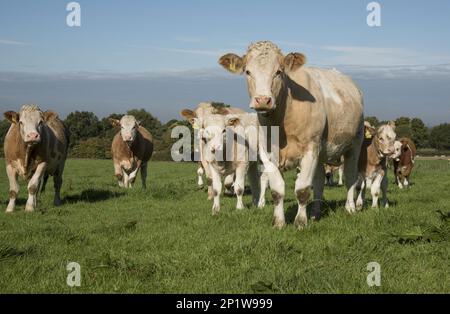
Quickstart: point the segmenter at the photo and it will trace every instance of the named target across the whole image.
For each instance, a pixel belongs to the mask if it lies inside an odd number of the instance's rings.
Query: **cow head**
[[[250,108],[254,109],[258,112],[268,112],[273,110],[277,107],[276,100],[283,87],[285,75],[292,71],[294,71],[303,65],[306,61],[306,57],[300,53],[290,53],[284,56],[276,45],[268,41],[262,41],[250,45],[246,54],[242,57],[232,53],[225,54],[219,60],[219,64],[229,71],[238,74],[245,73],[246,77],[249,94],[251,99],[250,104]]]
[[[5,118],[14,124],[18,125],[22,139],[28,145],[35,145],[41,142],[42,136],[42,130],[45,123],[58,115],[55,112],[51,111],[42,112],[37,105],[27,104],[22,106],[20,111],[18,113],[13,111],[8,111],[4,113]]]
[[[398,161],[400,160],[400,158],[402,151],[402,143],[399,141],[395,141],[394,144],[394,153],[390,156],[393,160]]]
[[[199,116],[197,113],[189,109],[185,109],[181,111],[181,115],[192,125],[194,129],[198,129],[198,137],[204,144],[207,153],[215,154],[217,152],[222,152],[224,148],[226,136],[226,130],[227,126],[231,126],[237,123],[237,119],[234,115],[229,115],[229,111],[225,108],[222,108],[215,110],[211,113]]]
[[[390,156],[395,153],[395,149],[394,145],[396,136],[395,129],[395,123],[391,121],[388,124],[382,125],[377,129],[376,135],[374,140],[379,153],[385,156]]]
[[[110,118],[109,120],[111,124],[115,127],[120,127],[120,133],[123,141],[129,145],[131,145],[135,140],[140,124],[135,118],[134,116],[130,115],[125,115],[119,120]]]

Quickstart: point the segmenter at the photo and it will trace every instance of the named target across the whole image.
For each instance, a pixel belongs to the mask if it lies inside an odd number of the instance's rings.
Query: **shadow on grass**
[[[335,212],[339,209],[345,208],[346,198],[341,200],[328,200],[330,201],[323,200],[321,208],[321,215],[320,219],[323,219],[330,215],[330,213]],[[289,224],[293,224],[298,210],[298,204],[294,203],[287,208],[285,215],[286,223]],[[310,219],[311,213],[313,206],[314,202],[311,200],[307,207],[307,211],[308,219]]]
[[[85,189],[80,194],[76,195],[70,195],[65,197],[62,201],[62,203],[68,203],[70,204],[80,202],[86,202],[91,203],[103,201],[113,198],[119,197],[125,194],[124,192],[113,192],[109,190],[97,189]]]

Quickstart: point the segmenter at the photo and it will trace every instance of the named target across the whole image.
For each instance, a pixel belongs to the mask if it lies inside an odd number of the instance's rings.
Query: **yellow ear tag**
[[[234,62],[231,62],[230,66],[230,70],[233,72],[236,72],[236,68]]]
[[[196,121],[193,123],[193,129],[200,129],[200,127]]]
[[[372,138],[372,135],[367,129],[365,133],[365,138],[368,139]]]

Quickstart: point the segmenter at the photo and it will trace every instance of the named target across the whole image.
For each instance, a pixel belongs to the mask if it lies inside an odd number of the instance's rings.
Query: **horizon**
[[[222,102],[250,111],[245,78],[228,73],[217,64],[218,57],[229,51],[243,55],[251,41],[271,40],[285,52],[297,51],[307,54],[307,66],[334,68],[352,77],[365,93],[365,116],[376,116],[381,120],[390,120],[402,116],[419,117],[428,125],[450,122],[450,42],[444,38],[450,38],[450,2],[442,0],[433,2],[377,1],[381,6],[381,27],[369,27],[366,22],[368,1],[349,0],[345,6],[335,2],[259,1],[212,3],[205,1],[138,1],[128,4],[124,1],[78,1],[81,7],[81,27],[66,26],[67,1],[51,1],[29,2],[21,0],[10,3],[0,2],[0,111],[16,110],[24,103],[36,103],[43,108],[57,110],[62,117],[73,111],[91,111],[100,117],[112,112],[120,113],[132,108],[144,108],[164,123],[171,119],[180,119],[178,112],[185,107],[191,108],[204,101]],[[268,23],[253,23],[255,16],[269,16]]]

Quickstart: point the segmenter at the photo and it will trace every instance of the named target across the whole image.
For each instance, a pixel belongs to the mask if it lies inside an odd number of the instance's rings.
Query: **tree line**
[[[63,120],[70,131],[70,142],[69,157],[74,158],[88,158],[107,159],[111,158],[110,148],[113,137],[119,131],[111,126],[109,118],[119,119],[123,114],[113,113],[106,117],[102,118],[97,117],[93,112],[83,111],[73,111]],[[418,148],[422,149],[423,154],[427,152],[435,154],[447,153],[450,149],[450,123],[445,123],[429,128],[426,126],[420,118],[399,117],[395,120],[396,126],[396,132],[398,137],[409,137],[415,142]],[[154,139],[154,151],[153,160],[171,160],[170,150],[172,145],[176,140],[171,138],[171,130],[174,125],[185,125],[190,127],[189,123],[183,120],[173,119],[164,124],[150,113],[144,109],[130,109],[125,114],[134,115],[141,125],[150,131]],[[2,156],[3,154],[3,144],[4,138],[10,126],[10,122],[5,119],[0,122],[0,150]],[[371,116],[364,118],[375,126],[385,123],[387,121],[381,121],[376,117]],[[229,106],[221,103],[214,103],[215,106]]]

